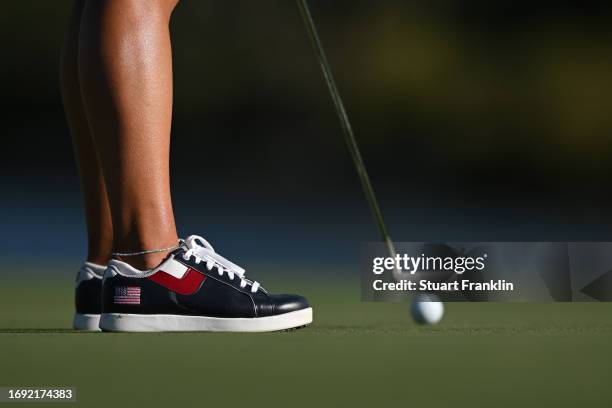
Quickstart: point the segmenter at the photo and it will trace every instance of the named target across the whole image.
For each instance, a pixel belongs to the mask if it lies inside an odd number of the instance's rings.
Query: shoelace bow
[[[215,252],[211,244],[202,237],[197,235],[192,235],[185,239],[185,244],[188,248],[183,255],[184,260],[188,260],[191,256],[195,256],[195,263],[198,264],[202,262],[206,262],[206,267],[209,271],[216,267],[220,276],[227,273],[231,281],[236,275],[240,280],[240,287],[244,289],[247,285],[251,285],[251,293],[256,293],[260,286],[259,282],[255,281],[251,281],[245,278],[245,270],[237,265],[224,258]]]

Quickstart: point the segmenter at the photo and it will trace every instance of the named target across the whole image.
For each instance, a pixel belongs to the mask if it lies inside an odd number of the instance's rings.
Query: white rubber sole
[[[312,323],[313,319],[312,308],[308,308],[279,315],[255,318],[223,318],[200,316],[128,314],[114,313],[102,313],[100,320],[100,327],[103,331],[122,332],[165,332],[188,331],[233,332],[263,332],[284,330],[299,327]]]
[[[100,319],[100,314],[83,314],[75,313],[73,321],[73,327],[75,330],[94,331],[100,331],[99,325]]]

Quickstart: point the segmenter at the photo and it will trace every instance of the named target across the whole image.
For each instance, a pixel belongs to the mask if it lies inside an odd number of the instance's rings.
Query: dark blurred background
[[[611,195],[608,175],[612,173],[612,7],[608,2],[518,1],[309,1],[390,230],[395,240],[612,240]],[[173,193],[180,234],[202,233],[239,264],[287,261],[309,265],[327,261],[349,269],[358,264],[359,243],[378,238],[342,135],[341,130],[294,1],[186,1],[180,2],[172,20],[175,90],[172,154]],[[2,144],[0,222],[2,259],[41,260],[59,256],[77,264],[85,253],[84,225],[73,156],[59,94],[58,59],[71,1],[7,1],[0,16]]]

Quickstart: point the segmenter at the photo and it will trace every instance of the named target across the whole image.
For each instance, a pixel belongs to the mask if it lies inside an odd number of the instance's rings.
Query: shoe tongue
[[[214,252],[213,248],[208,241],[206,241],[203,237],[196,235],[192,235],[188,237],[184,240],[184,241],[187,247],[191,249],[200,248],[206,248]]]
[[[183,239],[179,240],[179,244],[178,247],[171,252],[172,255],[175,255],[180,252],[185,251],[189,249],[187,245]]]
[[[181,249],[188,250],[192,250],[195,255],[206,261],[212,261],[242,278],[245,273],[244,269],[216,253],[211,245],[203,238],[199,236],[193,235],[180,242]]]

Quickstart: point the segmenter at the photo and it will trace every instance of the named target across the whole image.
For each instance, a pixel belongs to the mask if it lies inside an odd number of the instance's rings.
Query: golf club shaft
[[[306,27],[307,32],[317,57],[326,82],[338,115],[349,151],[360,179],[363,190],[382,238],[387,247],[390,256],[395,257],[395,249],[386,227],[375,195],[357,144],[346,112],[330,68],[306,0],[296,0]]]

